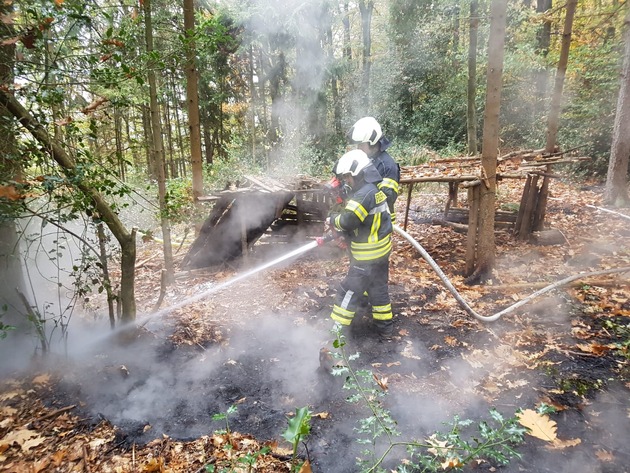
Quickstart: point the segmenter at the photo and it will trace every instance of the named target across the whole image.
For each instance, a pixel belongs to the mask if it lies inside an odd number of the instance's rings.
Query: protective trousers
[[[372,317],[379,333],[389,335],[393,328],[391,303],[388,288],[389,258],[382,258],[377,262],[362,262],[352,261],[347,274],[338,291],[331,315],[332,319],[343,325],[350,325],[353,319],[360,301],[366,291],[372,310]]]

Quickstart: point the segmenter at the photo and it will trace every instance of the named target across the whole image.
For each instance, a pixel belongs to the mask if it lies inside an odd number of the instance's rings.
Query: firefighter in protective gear
[[[372,161],[382,177],[382,181],[379,185],[379,189],[385,193],[392,218],[392,223],[396,223],[396,219],[394,205],[399,195],[400,167],[388,153],[386,150],[391,146],[391,142],[383,135],[381,127],[377,120],[372,117],[363,117],[356,122],[350,129],[348,133],[348,139],[350,143],[357,145],[357,149],[364,151]]]
[[[342,325],[350,326],[360,301],[366,292],[372,309],[372,317],[379,335],[385,338],[392,336],[393,326],[393,317],[388,287],[389,269],[389,258],[392,247],[392,223],[386,195],[378,186],[382,179],[373,163],[363,151],[357,149],[344,154],[336,164],[335,173],[349,186],[350,190],[345,206],[339,213],[332,212],[329,217],[329,225],[337,231],[346,234],[349,243],[350,255],[350,264],[348,272],[339,289],[331,315],[332,319]]]

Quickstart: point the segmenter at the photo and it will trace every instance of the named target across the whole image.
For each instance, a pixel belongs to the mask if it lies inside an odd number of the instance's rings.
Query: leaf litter
[[[582,448],[592,463],[612,468],[625,458],[622,434],[628,432],[630,376],[622,333],[617,330],[630,324],[627,275],[611,276],[557,290],[555,294],[488,327],[468,318],[441,286],[438,278],[404,242],[396,239],[390,278],[394,311],[398,314],[396,341],[386,357],[358,338],[363,357],[358,360],[374,370],[374,381],[396,398],[416,394],[443,397],[444,417],[466,407],[458,403],[462,392],[511,409],[545,402],[565,414],[542,417],[529,408],[522,411],[521,422],[531,429],[530,434],[549,444],[549,452],[541,455],[535,443],[525,442],[523,459],[515,464],[513,472],[539,462],[554,462],[553,451]],[[279,431],[268,431],[268,439],[234,431],[201,435],[193,439],[175,438],[155,430],[150,424],[142,424],[143,434],[154,432],[155,439],[145,442],[130,431],[94,414],[80,396],[59,396],[57,390],[64,375],[52,370],[3,381],[0,390],[0,468],[4,471],[182,472],[201,471],[205,465],[231,465],[238,459],[254,459],[251,472],[290,472],[286,443],[279,444]],[[408,231],[416,236],[479,313],[492,314],[533,291],[538,286],[578,272],[630,264],[630,250],[628,225],[585,206],[600,203],[600,191],[583,191],[568,183],[554,182],[548,210],[549,224],[567,236],[568,245],[541,247],[517,241],[506,232],[497,234],[498,255],[497,268],[490,285],[467,287],[463,284],[465,237],[447,228],[414,222],[425,210],[443,208],[442,196],[414,198]],[[325,325],[336,287],[347,267],[344,259],[306,258],[298,264],[274,270],[247,284],[257,287],[255,301],[234,297],[239,288],[187,307],[164,320],[174,352],[195,349],[200,360],[213,356],[207,349],[230,346],[232,336],[248,323],[269,312],[292,315],[294,326]],[[139,268],[137,292],[140,310],[147,313],[156,301],[160,274],[159,245],[148,243],[140,248],[139,260],[153,260]],[[315,442],[336,446],[332,425],[342,419],[349,423],[358,418],[341,401],[314,405]],[[206,283],[231,277],[232,269],[179,276],[177,285],[166,297],[165,305],[182,299]],[[136,375],[135,369],[113,365],[107,382],[125,382]],[[502,200],[518,202],[518,186],[501,183]],[[313,457],[303,471],[327,471],[321,459]],[[617,416],[599,415],[603,405],[622,413]],[[269,356],[257,362],[269,366],[279,363],[277,357]],[[611,426],[613,418],[625,420],[626,429]],[[457,458],[445,458],[445,468],[457,467]],[[233,371],[247,367],[236,358],[230,366]],[[604,393],[612,398],[592,407]],[[475,375],[468,379],[462,360]],[[358,337],[364,337],[363,327],[357,324]],[[254,401],[244,396],[243,406]],[[313,448],[315,456],[323,450]]]

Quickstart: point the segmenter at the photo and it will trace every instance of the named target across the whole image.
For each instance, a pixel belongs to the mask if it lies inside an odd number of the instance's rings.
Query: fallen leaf
[[[37,376],[32,380],[32,384],[37,385],[45,385],[49,384],[51,378],[50,374],[45,373],[38,376]]]
[[[540,439],[550,442],[553,442],[557,437],[556,430],[558,425],[546,415],[537,413],[537,412],[531,409],[527,409],[517,414],[520,424],[529,429],[528,434]]]
[[[459,342],[458,341],[455,337],[450,336],[446,336],[444,339],[444,342],[448,345],[452,347],[455,346],[457,346]]]
[[[547,448],[555,450],[563,449],[568,447],[572,447],[581,444],[581,439],[572,439],[564,440],[558,439],[556,438],[551,444],[547,446]]]
[[[37,432],[27,429],[21,429],[7,433],[1,441],[0,439],[0,445],[11,445],[17,443],[20,447],[24,449],[24,445],[27,441],[35,439],[39,437]],[[42,442],[34,444],[29,444],[25,450],[29,449],[33,446],[37,445]]]
[[[459,459],[459,458],[454,457],[456,458],[449,458],[444,461],[441,465],[444,470],[449,470],[455,468],[459,468],[463,466],[463,465]]]
[[[32,448],[37,446],[41,444],[47,440],[43,437],[39,436],[25,441],[21,446],[22,450],[24,451],[28,451]]]
[[[312,470],[310,466],[310,463],[307,459],[302,466],[299,471],[299,473],[312,473]]]
[[[614,461],[614,456],[609,452],[605,450],[597,450],[595,454],[597,458],[601,461],[607,462],[611,462]]]

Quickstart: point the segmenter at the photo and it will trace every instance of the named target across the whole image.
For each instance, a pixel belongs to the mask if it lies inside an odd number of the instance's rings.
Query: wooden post
[[[527,199],[531,185],[532,175],[528,173],[526,180],[526,182],[524,186],[522,195],[516,220],[514,229],[514,233],[518,235],[523,218],[523,214],[525,210]]]
[[[544,229],[544,220],[545,216],[549,190],[548,190],[551,171],[551,165],[547,165],[546,170],[540,190],[539,196],[533,218],[532,231],[540,231]]]
[[[414,183],[409,183],[408,186],[407,200],[407,204],[405,212],[405,216],[403,228],[406,232],[407,228],[410,205],[410,204]]]
[[[242,208],[241,206],[242,212],[240,212],[241,222],[241,240],[242,256],[245,262],[246,260],[247,262],[248,254],[247,228],[247,221],[245,207],[246,207],[245,203],[247,199],[243,199],[245,202]]]
[[[538,196],[538,190],[537,183],[540,176],[534,175],[531,180],[531,184],[527,196],[524,195],[525,203],[522,218],[518,232],[518,236],[520,240],[527,240],[532,232],[532,215],[536,207]]]
[[[468,188],[469,214],[466,253],[466,264],[465,273],[467,277],[474,272],[477,254],[478,222],[479,218],[480,189],[480,185],[476,185]]]

